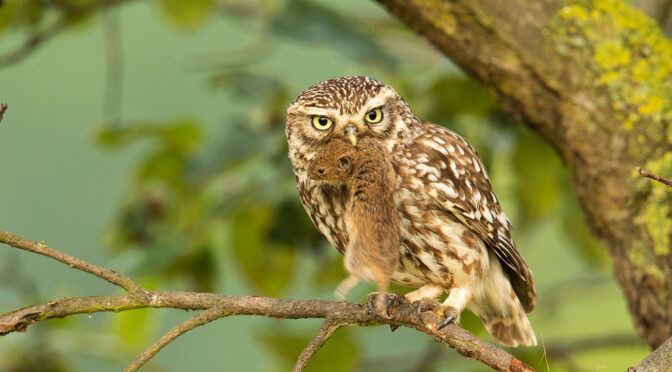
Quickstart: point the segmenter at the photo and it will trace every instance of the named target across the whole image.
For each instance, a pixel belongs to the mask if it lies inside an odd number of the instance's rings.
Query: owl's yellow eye
[[[365,121],[369,124],[374,124],[378,123],[382,120],[383,116],[383,112],[380,108],[376,108],[366,113],[365,117]]]
[[[315,129],[320,130],[322,131],[327,130],[333,125],[333,121],[330,119],[324,116],[313,116],[312,119],[312,124]]]

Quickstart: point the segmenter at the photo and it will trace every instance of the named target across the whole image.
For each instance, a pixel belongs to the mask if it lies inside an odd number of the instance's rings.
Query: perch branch
[[[44,320],[79,314],[90,314],[96,312],[116,312],[141,308],[168,308],[188,310],[208,310],[177,326],[151,346],[128,367],[132,368],[138,359],[145,363],[162,347],[186,331],[220,317],[231,315],[259,315],[279,319],[325,318],[329,321],[311,342],[304,354],[314,353],[310,348],[319,348],[333,331],[341,325],[360,326],[393,325],[410,327],[429,335],[434,339],[447,345],[466,357],[477,360],[498,371],[533,371],[533,369],[510,354],[477,337],[465,329],[453,324],[436,330],[443,319],[430,312],[424,313],[422,321],[418,316],[415,307],[410,304],[401,304],[394,308],[388,319],[369,311],[366,305],[352,303],[317,300],[303,300],[281,299],[252,296],[230,296],[207,293],[164,291],[149,291],[139,286],[129,278],[110,270],[85,262],[36,242],[0,230],[0,242],[21,249],[44,255],[106,280],[127,290],[128,294],[122,295],[69,298],[62,298],[19,309],[0,316],[0,335],[26,330],[29,325]]]
[[[637,166],[637,170],[641,176],[653,179],[664,184],[668,187],[672,187],[672,181],[657,175],[653,174],[638,167]]]
[[[329,337],[339,328],[343,325],[343,323],[332,321],[328,316],[317,333],[300,354],[292,372],[302,372],[316,353],[324,344]]]

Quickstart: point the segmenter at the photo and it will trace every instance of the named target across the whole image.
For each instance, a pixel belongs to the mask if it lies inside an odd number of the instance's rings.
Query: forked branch
[[[17,331],[25,331],[29,325],[46,319],[59,318],[77,314],[90,314],[96,312],[116,312],[141,308],[167,308],[204,311],[176,326],[147,349],[127,367],[126,371],[135,371],[150,359],[163,347],[182,334],[196,327],[228,315],[260,315],[268,317],[286,319],[325,318],[325,323],[301,355],[294,370],[300,371],[335,330],[343,325],[356,326],[392,325],[410,327],[427,334],[437,341],[447,345],[466,357],[478,360],[498,371],[534,371],[530,367],[505,351],[498,348],[456,325],[452,325],[436,330],[442,319],[429,311],[423,314],[424,323],[420,320],[414,307],[409,304],[401,304],[394,308],[388,319],[368,310],[366,305],[352,303],[317,300],[303,300],[281,299],[252,296],[230,296],[207,293],[160,291],[150,291],[143,288],[128,277],[68,255],[47,246],[0,230],[0,242],[14,247],[43,255],[103,279],[126,290],[127,294],[123,295],[55,299],[44,303],[19,309],[0,316],[0,336]]]

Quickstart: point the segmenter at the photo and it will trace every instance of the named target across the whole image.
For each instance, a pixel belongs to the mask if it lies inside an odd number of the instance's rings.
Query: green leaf
[[[191,31],[203,25],[210,14],[213,7],[214,1],[212,0],[160,0],[163,12],[171,23],[182,30]]]
[[[548,215],[560,200],[561,187],[567,184],[568,176],[556,153],[536,135],[523,130],[519,137],[519,141],[514,152],[514,164],[516,175],[518,199],[521,204],[522,217],[532,221]]]
[[[473,80],[461,75],[451,73],[439,79],[431,86],[427,92],[422,94],[429,102],[424,105],[427,109],[425,112],[430,118],[437,117],[468,114],[483,116],[498,108],[498,105],[490,93],[484,88]]]
[[[610,261],[609,257],[606,251],[590,232],[587,226],[585,216],[579,205],[575,195],[572,189],[568,187],[565,191],[562,219],[561,223],[567,233],[566,236],[575,244],[569,244],[569,248],[576,252],[583,261],[592,267],[607,267]]]
[[[268,233],[275,219],[278,218],[268,206],[250,206],[239,210],[233,218],[233,242],[235,254],[246,278],[262,295],[271,296],[277,296],[289,285],[295,261],[295,250],[288,246],[268,239]]]
[[[144,122],[131,123],[122,128],[110,127],[103,127],[98,129],[95,134],[96,139],[99,144],[111,148],[115,148],[139,140],[152,139],[158,141],[159,145],[181,154],[187,154],[199,149],[203,142],[202,125],[198,120],[188,119],[179,119],[164,123]]]
[[[4,3],[0,9],[0,32],[4,30],[11,22],[13,18],[16,7],[16,4],[12,2],[12,3]]]
[[[343,256],[337,253],[329,255],[324,254],[321,260],[317,262],[318,267],[313,278],[312,283],[314,286],[328,287],[335,289],[337,284],[349,275],[344,267]],[[336,251],[335,249],[329,246],[324,248]],[[330,244],[324,244],[328,246]]]
[[[366,34],[363,29],[349,18],[325,6],[304,0],[287,1],[285,10],[276,15],[271,27],[274,34],[292,38],[300,41],[312,43],[325,44],[341,53],[360,60],[367,60],[379,65],[392,66],[397,65],[397,60],[387,53],[378,44],[375,39]]]
[[[156,313],[154,309],[138,309],[136,310],[120,312],[112,318],[112,328],[119,336],[123,342],[122,344],[133,350],[145,347],[150,342],[154,327],[156,323]]]

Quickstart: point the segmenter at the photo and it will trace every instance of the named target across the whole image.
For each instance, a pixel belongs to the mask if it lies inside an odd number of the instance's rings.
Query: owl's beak
[[[344,132],[346,138],[351,142],[353,146],[357,146],[357,137],[356,135],[357,131],[357,127],[353,125],[349,125],[345,127]]]

